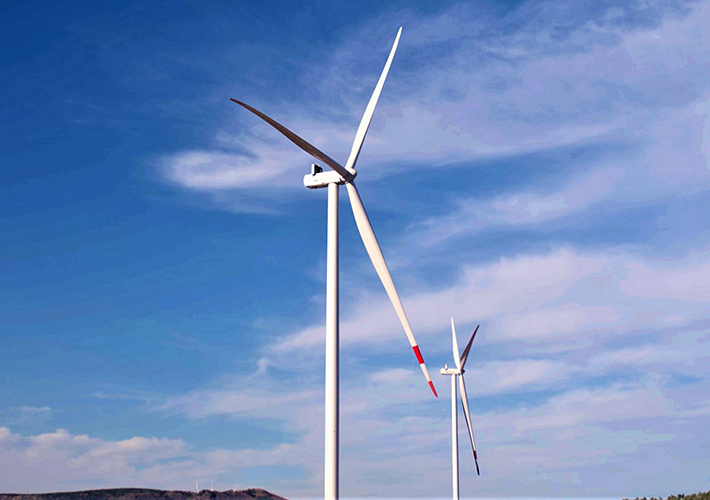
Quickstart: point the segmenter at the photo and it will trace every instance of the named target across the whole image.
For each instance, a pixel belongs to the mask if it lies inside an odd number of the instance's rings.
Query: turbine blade
[[[452,337],[452,341],[453,355],[456,365],[459,370],[461,369],[460,355],[459,354],[460,352],[458,346],[453,318],[451,318]]]
[[[477,455],[474,438],[471,421],[471,418],[467,398],[467,394],[463,374],[461,374],[459,378],[460,392],[461,399],[465,417],[469,436],[472,447],[473,453],[474,458],[478,475],[480,476],[480,471],[477,459]]]
[[[395,310],[430,388],[436,397],[438,396],[426,367],[420,351],[415,339],[405,312],[389,271],[387,265],[356,187],[352,181],[346,184],[355,220],[362,239],[369,256]]]
[[[336,161],[282,125],[263,113],[245,103],[232,98],[230,100],[248,110],[265,121],[277,130],[304,151],[327,165],[339,174],[346,180],[353,178],[352,174]]]
[[[479,324],[474,331],[461,357],[459,368],[463,369],[467,360],[468,355],[473,341],[478,330],[480,326]]]
[[[400,27],[386,63],[369,102],[363,115],[354,140],[350,154],[345,167],[349,171],[353,171],[358,158],[376,106],[396,51],[402,30]]]

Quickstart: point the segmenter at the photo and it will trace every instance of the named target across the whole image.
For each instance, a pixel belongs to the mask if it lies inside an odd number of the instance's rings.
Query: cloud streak
[[[605,17],[584,21],[585,14],[548,3],[524,5],[503,18],[485,17],[486,31],[469,30],[471,25],[481,25],[480,14],[459,4],[433,18],[412,17],[403,39],[400,67],[393,74],[362,153],[362,162],[372,178],[390,175],[404,168],[426,169],[504,156],[517,156],[571,145],[608,141],[627,141],[641,146],[639,152],[623,161],[626,169],[650,169],[655,177],[669,178],[667,158],[677,153],[689,162],[684,169],[684,185],[708,184],[708,169],[693,167],[702,156],[704,125],[701,104],[710,97],[704,78],[707,63],[705,32],[702,22],[710,8],[704,1],[689,7],[689,12],[664,13],[660,7],[654,20],[638,25],[622,23],[623,15],[609,7]],[[180,187],[211,193],[231,191],[233,196],[259,187],[266,179],[274,189],[300,189],[300,180],[310,159],[253,117],[243,116],[238,134],[226,127],[214,139],[216,149],[188,150],[165,156],[161,164],[166,179]],[[332,104],[328,99],[309,109],[295,103],[272,111],[267,103],[253,103],[335,157],[346,155],[367,95],[365,83],[357,93],[362,102],[349,97],[343,113],[335,114],[317,109]],[[542,220],[566,207],[581,208],[617,179],[619,166],[605,166],[600,172],[581,177],[560,196],[527,199],[518,193],[518,209],[507,208],[506,203],[515,203],[514,195],[491,201],[483,219],[511,223]],[[363,56],[361,41],[347,41],[324,62],[329,76],[320,83],[321,92],[337,95],[363,75],[344,69]],[[408,44],[423,53],[437,53],[437,58],[415,61],[406,48]],[[377,40],[385,36],[375,21],[363,29]],[[681,123],[690,132],[669,141],[668,132]],[[430,26],[447,25],[454,29],[433,35]],[[510,28],[522,16],[532,16],[533,21]],[[544,11],[546,23],[532,30]],[[494,37],[496,26],[509,26]],[[604,186],[604,171],[612,177]],[[575,204],[563,203],[565,194]]]

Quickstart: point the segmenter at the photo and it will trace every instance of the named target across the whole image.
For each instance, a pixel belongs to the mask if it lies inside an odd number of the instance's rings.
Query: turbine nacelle
[[[333,170],[324,171],[322,167],[316,164],[311,164],[311,173],[304,176],[303,182],[305,187],[312,189],[316,189],[325,187],[329,184],[334,183],[341,185],[351,181],[356,177],[357,173],[354,169],[347,171],[350,175],[346,178],[345,178],[337,172]]]
[[[460,375],[464,373],[464,371],[457,368],[449,368],[446,364],[445,367],[440,370],[440,374],[445,375]]]

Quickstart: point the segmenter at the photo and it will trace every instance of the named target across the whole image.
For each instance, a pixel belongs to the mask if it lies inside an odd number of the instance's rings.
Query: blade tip
[[[438,395],[436,390],[434,386],[432,381],[429,381],[428,383],[435,397],[438,399]]]

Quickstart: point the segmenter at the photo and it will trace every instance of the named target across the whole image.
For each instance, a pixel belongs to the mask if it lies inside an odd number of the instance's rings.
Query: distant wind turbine
[[[443,375],[451,375],[452,446],[452,470],[453,492],[453,500],[459,500],[459,465],[458,442],[457,395],[457,381],[461,394],[461,401],[463,409],[478,475],[480,476],[480,471],[477,459],[477,455],[473,433],[464,377],[464,367],[466,363],[472,343],[478,330],[480,325],[476,327],[463,353],[459,357],[459,351],[453,318],[451,318],[452,338],[453,356],[456,364],[456,368],[450,368],[446,365],[440,372]]]
[[[344,166],[265,114],[237,99],[230,99],[268,123],[304,151],[333,170],[324,172],[320,166],[312,164],[311,174],[304,177],[304,186],[313,189],[328,187],[326,311],[325,449],[324,496],[325,500],[333,500],[339,497],[338,471],[339,451],[339,322],[338,189],[341,184],[346,186],[357,227],[369,256],[394,308],[425,377],[432,392],[437,395],[381,250],[354,182],[357,173],[355,167],[377,103],[398,45],[402,29],[400,27],[384,68],[358,127],[350,154]]]

